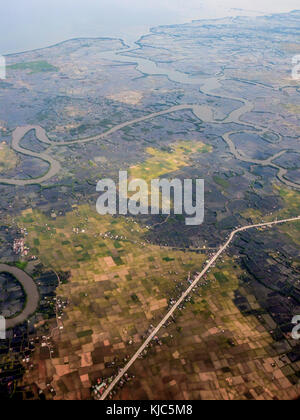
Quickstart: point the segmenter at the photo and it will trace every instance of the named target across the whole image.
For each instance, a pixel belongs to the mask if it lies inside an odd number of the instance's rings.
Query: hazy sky
[[[129,41],[134,41],[142,34],[147,33],[149,27],[164,24],[181,23],[196,19],[211,17],[233,16],[241,14],[256,14],[289,11],[295,9],[300,9],[299,0],[147,0],[0,0],[1,19],[0,26],[0,54],[21,51],[46,46],[69,38],[80,37],[114,36],[121,37]]]

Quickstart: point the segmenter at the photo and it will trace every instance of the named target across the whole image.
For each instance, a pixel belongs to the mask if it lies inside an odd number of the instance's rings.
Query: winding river
[[[220,82],[226,80],[224,75],[216,76],[205,79],[192,77],[185,73],[170,69],[160,67],[154,62],[148,59],[127,55],[133,51],[132,47],[125,50],[110,51],[101,53],[103,60],[113,61],[129,64],[135,64],[137,70],[145,75],[158,76],[164,76],[172,81],[183,84],[191,84],[199,86],[200,91],[207,95],[236,101],[242,104],[240,107],[232,112],[222,121],[214,118],[214,109],[206,105],[188,104],[184,104],[171,107],[163,111],[153,113],[119,124],[105,132],[98,135],[67,141],[60,143],[51,140],[44,129],[40,126],[30,125],[16,128],[12,134],[12,147],[14,151],[29,156],[43,160],[49,164],[49,171],[37,179],[16,179],[0,178],[0,183],[9,185],[24,186],[43,183],[49,180],[59,173],[61,169],[60,163],[51,156],[51,149],[53,146],[57,147],[90,142],[104,139],[110,135],[128,126],[178,111],[185,110],[191,110],[196,117],[203,122],[223,124],[228,123],[235,123],[245,127],[244,132],[254,132],[259,135],[263,135],[267,131],[263,127],[253,124],[246,123],[241,121],[242,116],[252,111],[255,105],[252,102],[239,97],[225,96],[221,96],[214,91],[223,87]],[[277,171],[277,178],[288,186],[300,190],[300,184],[291,181],[286,178],[287,170],[273,162],[289,150],[283,150],[265,160],[259,160],[248,157],[238,150],[231,138],[232,135],[242,131],[240,130],[227,132],[222,137],[228,146],[230,151],[238,160],[256,165],[267,166],[274,167]],[[35,130],[37,139],[48,146],[46,151],[37,153],[22,147],[20,143],[24,136],[31,130]],[[275,133],[280,137],[279,133]]]
[[[38,290],[36,285],[32,278],[26,273],[20,269],[14,266],[10,266],[5,264],[0,264],[0,273],[3,272],[8,273],[14,276],[21,284],[23,288],[26,295],[26,301],[25,306],[21,313],[15,317],[6,320],[6,328],[8,329],[13,328],[19,324],[24,322],[35,312],[38,307],[40,298]]]

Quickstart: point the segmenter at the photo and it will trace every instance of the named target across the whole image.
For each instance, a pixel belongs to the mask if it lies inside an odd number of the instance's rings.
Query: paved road
[[[6,329],[12,328],[19,324],[23,323],[25,321],[35,312],[38,307],[40,298],[37,287],[35,283],[31,277],[23,271],[14,266],[10,266],[5,264],[0,264],[0,272],[4,272],[12,274],[22,285],[24,289],[27,298],[25,307],[21,313],[17,316],[13,318],[6,320]]]
[[[169,319],[192,291],[199,282],[208,271],[215,263],[218,259],[225,251],[229,246],[237,234],[244,231],[255,228],[272,226],[285,223],[291,222],[300,221],[300,215],[298,217],[276,221],[263,223],[242,227],[237,229],[231,233],[227,241],[212,258],[200,274],[196,277],[194,281],[182,295],[157,326],[127,364],[120,372],[102,396],[100,400],[105,400],[113,389],[138,358],[148,346],[153,339],[158,333],[163,326]]]

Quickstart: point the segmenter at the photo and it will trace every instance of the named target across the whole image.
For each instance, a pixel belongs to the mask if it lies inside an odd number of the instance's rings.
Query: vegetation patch
[[[77,333],[77,337],[80,338],[82,338],[90,336],[94,333],[93,332],[92,330],[85,330],[87,331],[82,331]]]
[[[17,166],[18,160],[16,153],[4,142],[0,144],[0,173],[4,173],[15,168]]]
[[[33,61],[31,62],[18,63],[11,65],[10,65],[6,68],[13,70],[30,70],[30,74],[34,74],[42,72],[57,72],[59,69],[46,61]]]
[[[230,184],[228,181],[219,176],[214,176],[213,179],[215,183],[225,189],[229,188]]]

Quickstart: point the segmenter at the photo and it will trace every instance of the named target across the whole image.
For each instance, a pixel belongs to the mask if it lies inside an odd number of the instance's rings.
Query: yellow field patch
[[[130,167],[129,176],[130,180],[141,179],[147,182],[150,189],[150,184],[153,179],[158,179],[164,175],[169,174],[189,165],[191,161],[191,157],[198,153],[207,153],[213,150],[212,146],[202,143],[204,142],[190,141],[181,141],[172,145],[171,150],[163,150],[152,148],[147,148],[146,150],[150,157],[142,164]],[[138,193],[140,200],[144,203],[150,203],[151,196],[155,195],[160,197],[161,204],[160,208],[167,208],[172,207],[170,200],[165,197],[162,201],[162,194],[151,184],[151,193],[150,190],[143,192],[142,191]],[[120,186],[124,189],[122,185]]]
[[[150,156],[145,162],[140,165],[130,167],[130,175],[131,179],[138,178],[148,181],[161,176],[178,170],[189,165],[191,157],[197,153],[203,153],[212,152],[213,147],[202,142],[192,141],[180,141],[172,145],[172,148],[168,151],[151,148],[145,149]]]

